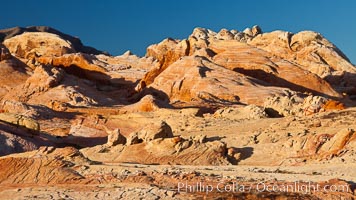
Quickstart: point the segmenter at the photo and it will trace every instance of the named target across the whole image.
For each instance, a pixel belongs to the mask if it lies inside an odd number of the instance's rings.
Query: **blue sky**
[[[284,30],[295,32],[303,30],[311,30],[319,32],[336,45],[349,57],[352,62],[356,64],[356,0],[341,0],[337,1],[325,0],[302,0],[298,1],[276,0],[247,1],[231,0],[208,1],[190,0],[149,0],[85,1],[49,1],[39,0],[35,1],[15,0],[1,2],[0,21],[0,29],[18,26],[44,25],[53,27],[63,32],[81,38],[83,43],[101,50],[105,50],[114,55],[119,55],[130,49],[135,54],[144,55],[147,46],[169,37],[181,39],[187,37],[195,27],[203,27],[218,31],[223,28],[242,30],[256,24],[260,25],[263,31]]]

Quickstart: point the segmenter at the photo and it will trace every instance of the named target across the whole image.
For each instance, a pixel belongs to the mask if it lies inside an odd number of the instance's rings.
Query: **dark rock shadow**
[[[216,141],[220,141],[225,138],[227,137],[225,136],[214,136],[212,137],[208,137],[203,141],[209,142]]]
[[[280,118],[284,117],[283,115],[279,114],[279,112],[272,108],[265,108],[265,111],[269,118]]]
[[[145,87],[141,92],[135,93],[130,97],[128,98],[128,102],[131,104],[136,103],[141,100],[144,96],[148,95],[152,95],[155,98],[154,103],[160,107],[161,108],[173,108],[171,104],[170,103],[169,96],[164,92],[158,89],[150,87]]]
[[[6,133],[11,134],[31,143],[37,146],[37,147],[42,146],[56,146],[56,145],[52,140],[48,140],[48,138],[36,131],[36,132],[33,131],[23,127],[10,124],[4,122],[0,122],[0,131],[4,131]],[[18,153],[25,152],[25,146],[20,146],[24,144],[17,143],[16,140],[13,148],[13,152],[7,152],[8,154],[13,153]],[[5,142],[6,137],[0,134],[0,145],[3,145],[3,142]],[[1,148],[0,152],[1,156],[5,155],[4,154],[1,150],[5,150]]]
[[[75,65],[72,65],[68,67],[60,66],[56,66],[61,68],[65,71],[65,75],[63,79],[59,84],[60,85],[73,87],[79,92],[88,97],[98,102],[98,105],[92,105],[95,106],[104,106],[127,105],[132,103],[128,101],[129,94],[133,92],[135,87],[137,83],[130,81],[128,81],[123,78],[113,78],[103,72],[93,71],[81,68]],[[78,78],[76,81],[74,77]]]
[[[38,136],[44,138],[47,143],[45,146],[52,146],[62,148],[70,146],[79,149],[87,147],[93,147],[93,146],[105,144],[107,141],[107,136],[99,137],[91,137],[75,136],[71,135],[67,136],[54,136],[47,132],[41,131]]]
[[[70,74],[82,79],[86,79],[94,82],[98,84],[110,85],[115,87],[126,86],[130,85],[131,86],[135,86],[136,84],[135,83],[131,81],[127,81],[123,78],[112,78],[108,75],[102,72],[94,71],[86,69],[84,69],[75,65],[70,65],[69,67],[59,66],[57,67],[61,67],[68,74]]]
[[[35,110],[36,114],[35,114],[30,117],[36,120],[46,120],[56,118],[71,119],[75,119],[76,117],[77,116],[82,114],[79,112],[57,111],[47,107],[48,106],[33,104],[27,104],[27,106],[34,110]]]
[[[5,135],[1,134],[2,131],[0,130],[0,144],[2,147],[0,149],[0,156],[5,156],[14,153],[21,153],[25,151],[24,146],[23,146],[19,143],[17,141],[13,141],[11,144],[11,146],[9,145],[3,145],[7,143],[8,143],[9,137],[8,139]]]
[[[104,144],[107,142],[107,137],[87,137],[73,136],[71,135],[69,136],[57,139],[57,146],[60,147],[72,146],[77,148],[78,149],[84,148],[87,147],[91,147]]]
[[[234,71],[245,75],[259,80],[259,83],[265,86],[272,86],[288,88],[292,90],[304,93],[305,92],[309,92],[315,95],[323,96],[332,99],[337,99],[337,97],[334,97],[314,90],[307,88],[303,86],[292,83],[282,78],[278,77],[271,73],[268,73],[260,69],[252,70],[248,70],[240,68],[235,68]]]
[[[199,68],[199,73],[201,77],[206,77],[206,72],[208,72],[213,71],[211,69],[205,66],[201,66],[197,67]]]
[[[240,154],[238,158],[231,156],[228,155],[228,159],[231,164],[236,165],[241,161],[246,159],[252,156],[253,154],[254,149],[251,147],[246,147],[238,148],[232,147],[234,152],[236,153],[234,154]]]
[[[350,181],[346,181],[349,185],[350,183],[350,187],[351,191],[355,191],[356,189],[356,182]]]
[[[331,84],[334,89],[340,93],[346,93],[352,100],[356,100],[356,73],[353,73],[345,72],[341,75],[330,75],[325,77],[324,79]]]

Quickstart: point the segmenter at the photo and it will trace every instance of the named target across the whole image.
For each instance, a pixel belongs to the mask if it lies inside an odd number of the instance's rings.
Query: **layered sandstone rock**
[[[217,41],[210,45],[212,49],[219,52],[213,59],[215,63],[216,63],[234,71],[241,73],[247,76],[253,77],[262,81],[269,85],[289,88],[295,91],[306,92],[312,92],[316,94],[321,94],[333,97],[341,97],[326,81],[314,74],[287,60],[284,60],[280,58],[276,58],[264,51],[258,48],[254,48],[246,44],[233,41]],[[303,80],[299,78],[303,76]]]
[[[137,102],[120,108],[120,113],[126,113],[145,112],[149,112],[157,110],[164,107],[168,107],[167,103],[161,101],[155,97],[151,95],[147,95],[143,97]]]
[[[230,163],[228,158],[226,144],[220,141],[209,141],[199,142],[199,140],[186,139],[178,137],[172,138],[159,138],[148,141],[130,145],[128,146],[118,145],[108,148],[108,146],[98,146],[82,149],[81,152],[90,159],[95,161],[106,162],[142,163],[145,164],[162,164],[195,165],[229,165]]]
[[[18,57],[23,58],[30,59],[38,57],[47,57],[60,56],[69,53],[76,53],[70,42],[66,41],[59,36],[55,34],[48,33],[42,32],[27,32],[20,35],[15,36],[4,41],[4,45],[8,48],[10,52]]]
[[[119,129],[114,129],[116,130],[110,131],[108,133],[108,139],[106,144],[109,146],[115,146],[119,144],[125,145],[127,141],[127,139],[121,134]]]
[[[347,151],[354,148],[348,144],[353,141],[355,137],[353,137],[356,132],[352,129],[347,128],[339,131],[335,135],[329,134],[321,134],[312,136],[307,139],[303,148],[298,152],[298,156],[303,157],[322,160],[328,159],[332,159],[333,157],[338,156],[343,154]]]
[[[57,184],[75,182],[84,178],[70,167],[77,165],[81,165],[90,164],[90,161],[85,158],[78,150],[69,147],[61,149],[42,147],[39,150],[21,154],[17,154],[13,156],[1,157],[0,160],[0,167],[8,170],[1,170],[0,175],[0,184]],[[29,169],[37,169],[35,170],[27,170]]]
[[[79,38],[63,33],[53,28],[44,26],[30,26],[28,27],[17,27],[0,30],[0,41],[2,42],[7,39],[20,35],[26,32],[31,32],[29,33],[36,32],[45,33],[49,33],[57,35],[72,44],[75,49],[76,52],[80,52],[90,54],[96,54],[94,55],[101,54],[107,54],[106,52],[100,51],[92,47],[84,46]]]
[[[287,116],[291,115],[304,116],[311,115],[320,112],[335,110],[340,110],[345,109],[345,106],[340,102],[323,97],[310,95],[311,96],[304,97],[295,93],[291,93],[293,94],[288,94],[280,96],[276,96],[270,97],[265,101],[264,106],[267,112],[272,116]]]
[[[127,144],[130,145],[139,143],[144,142],[148,142],[155,139],[160,138],[172,138],[173,136],[172,129],[166,122],[162,121],[161,122],[149,124],[144,127],[140,130],[136,132],[131,133],[128,137],[128,139]]]
[[[147,51],[146,56],[152,57],[158,60],[160,64],[160,66],[156,66],[155,68],[151,69],[149,73],[146,74],[142,81],[144,81],[146,85],[148,85],[152,83],[156,76],[165,70],[169,65],[173,63],[180,58],[189,54],[189,44],[187,40],[177,41],[179,40],[174,40],[169,38],[156,45],[151,45],[151,46],[147,48]]]
[[[330,77],[339,73],[353,73],[354,68],[343,54],[331,43],[319,34],[312,32],[302,32],[297,34],[281,31],[262,33],[261,27],[255,26],[242,32],[224,29],[217,33],[207,29],[196,28],[186,40],[167,39],[156,45],[152,45],[147,49],[146,58],[137,58],[129,52],[121,56],[113,57],[102,55],[90,55],[83,53],[78,53],[69,40],[64,40],[62,36],[43,32],[29,32],[7,38],[4,43],[14,55],[29,60],[33,60],[31,66],[36,67],[38,63],[47,64],[64,69],[66,73],[104,85],[97,89],[108,91],[121,86],[129,87],[127,95],[132,94],[134,84],[140,80],[135,89],[140,93],[158,95],[162,99],[173,102],[183,102],[187,105],[205,105],[210,103],[229,104],[244,103],[262,105],[266,98],[285,92],[286,88],[299,92],[310,92],[314,94],[334,98],[341,98],[340,91],[345,89],[352,95],[352,83],[338,88],[339,79],[334,79]],[[322,70],[328,75],[322,74],[308,66],[318,66],[320,62],[305,56],[315,54],[315,50],[324,51],[320,60],[330,60],[324,64],[328,69]],[[332,61],[335,59],[342,60],[341,62]],[[222,77],[231,81],[221,80]],[[317,70],[324,69],[319,66]],[[36,56],[31,56],[30,51]],[[150,88],[149,92],[144,88]],[[215,71],[214,67],[220,69]],[[339,56],[334,58],[334,54]],[[328,72],[333,71],[332,75]],[[223,83],[223,87],[219,82]]]
[[[219,118],[227,118],[233,120],[253,119],[259,119],[266,118],[269,116],[268,115],[263,107],[259,107],[254,105],[248,105],[248,106],[233,108],[230,107],[222,108],[216,111],[213,115],[214,117]]]
[[[262,34],[247,43],[271,53],[276,56],[283,58],[296,64],[300,67],[313,73],[326,80],[333,86],[335,90],[341,93],[347,93],[351,95],[355,93],[355,85],[349,80],[354,80],[356,71],[355,67],[351,64],[349,60],[338,48],[319,33],[311,31],[302,31],[295,34],[283,31],[274,31],[274,32]],[[350,81],[345,81],[347,79]]]
[[[21,115],[9,113],[0,113],[0,121],[6,122],[11,124],[24,127],[31,130],[38,131],[40,130],[40,126],[37,121],[27,117]]]
[[[284,58],[288,60],[292,60],[297,63],[302,67],[314,73],[323,78],[329,75],[343,71],[350,72],[355,72],[355,69],[346,56],[333,44],[326,39],[319,33],[308,31],[303,31],[295,34],[283,31],[275,31],[270,33],[266,33],[254,38],[248,44],[252,45],[271,53],[276,56]]]
[[[232,72],[224,67],[216,64],[205,58],[197,56],[185,57],[171,65],[164,71],[160,75],[155,78],[155,80],[149,87],[159,91],[163,91],[172,102],[179,101],[186,102],[192,105],[198,105],[199,103],[224,104],[228,105],[242,103],[261,105],[265,98],[273,94],[279,94],[283,93],[285,89],[276,87],[259,85],[259,81],[236,72]]]
[[[0,97],[4,96],[6,94],[19,84],[23,83],[29,76],[29,74],[30,68],[22,62],[11,55],[7,47],[2,44],[0,44],[0,75],[1,73],[0,80]]]
[[[201,77],[202,73],[198,76],[191,71],[185,71],[184,69],[192,69],[198,65],[202,68],[206,67],[208,62],[215,64],[230,70],[225,72],[225,77],[232,77],[242,74],[247,77],[254,78],[247,81],[246,87],[254,88],[249,91],[256,91],[260,87],[273,86],[281,88],[288,88],[294,91],[303,92],[310,92],[314,94],[335,98],[341,98],[340,87],[336,86],[336,81],[330,81],[330,77],[343,72],[354,73],[354,67],[338,48],[317,33],[311,32],[301,32],[297,34],[281,31],[262,34],[262,29],[256,26],[243,32],[222,30],[218,33],[202,28],[195,29],[188,39],[180,41],[169,39],[163,41],[159,44],[150,46],[147,50],[147,56],[152,56],[160,62],[160,66],[151,69],[140,82],[136,89],[140,91],[144,88],[149,87],[164,91],[172,102],[177,101],[187,102],[197,98],[193,89],[198,88],[202,92],[208,88],[214,87],[214,83],[210,81],[209,87],[195,86],[189,88],[190,93],[183,89],[175,89],[175,82],[190,82],[189,76],[196,78]],[[230,92],[240,99],[242,103],[253,103],[263,105],[257,100],[246,101],[243,96],[248,95],[244,90],[236,91]],[[319,60],[308,59],[307,55],[314,55],[316,50],[324,52]],[[219,91],[209,92],[210,96],[220,97],[223,88]],[[271,94],[262,94],[256,93],[259,100],[268,98]],[[320,65],[320,59],[330,61]],[[293,40],[293,49],[299,44],[298,50],[293,50],[291,46]],[[200,63],[192,62],[193,58],[197,60],[201,59]],[[343,60],[337,64],[334,59]],[[200,82],[198,78],[191,85]],[[184,85],[178,84],[180,88]],[[240,102],[235,100],[231,102]],[[244,85],[245,83],[238,83]],[[229,86],[226,87],[231,90]]]

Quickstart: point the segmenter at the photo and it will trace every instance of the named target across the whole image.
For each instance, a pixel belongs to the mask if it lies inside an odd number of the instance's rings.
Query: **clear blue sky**
[[[80,37],[83,43],[101,50],[105,50],[114,55],[123,54],[127,49],[138,55],[144,55],[146,47],[151,44],[159,42],[168,37],[181,39],[187,37],[192,31],[194,27],[203,27],[218,31],[222,28],[242,30],[256,24],[260,25],[263,31],[284,30],[295,32],[303,30],[313,30],[321,33],[328,39],[335,44],[350,58],[352,62],[356,64],[356,0],[341,0],[337,1],[325,0],[302,0],[296,1],[278,0],[244,1],[222,0],[208,1],[196,0],[148,0],[74,1],[63,0],[59,1],[45,1],[41,0],[33,1],[8,0],[1,3],[0,20],[0,29],[18,26],[45,25],[50,26],[68,34]]]

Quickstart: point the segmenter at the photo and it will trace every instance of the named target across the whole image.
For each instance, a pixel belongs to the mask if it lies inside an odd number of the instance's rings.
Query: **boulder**
[[[350,140],[355,132],[353,129],[347,128],[339,131],[332,137],[323,145],[322,146],[318,152],[319,153],[323,154],[323,153],[333,154],[337,155],[336,154],[340,153],[340,152]]]
[[[226,29],[221,29],[219,33],[217,33],[216,38],[220,40],[230,40],[234,39],[234,35],[229,31]]]
[[[292,115],[303,116],[310,115],[321,112],[333,110],[340,110],[345,109],[345,106],[340,102],[333,100],[320,96],[315,96],[311,95],[307,96],[301,94],[295,93],[285,93],[284,95],[278,96],[268,97],[264,103],[264,107],[266,108],[266,112],[273,115],[273,111],[274,113],[280,116],[288,116]]]
[[[129,105],[125,106],[122,108],[120,108],[120,113],[124,113],[143,112],[150,112],[155,111],[162,107],[168,107],[168,105],[164,105],[165,103],[159,100],[155,97],[151,95],[147,95],[143,97],[138,101],[139,102]]]
[[[283,116],[296,115],[302,112],[301,104],[302,104],[304,100],[303,97],[295,93],[289,94],[291,93],[287,93],[279,96],[275,96],[269,97],[265,100],[264,105],[265,108],[267,113],[272,116]]]
[[[257,25],[256,25],[254,26],[253,26],[251,30],[252,34],[254,37],[258,35],[258,34],[262,34],[263,33],[261,28]]]
[[[226,118],[232,120],[254,119],[258,119],[267,118],[268,116],[263,107],[261,107],[254,105],[247,105],[249,106],[239,107],[235,107],[237,108],[232,107],[228,107],[219,109],[213,114],[213,117],[218,118]]]
[[[126,137],[121,134],[119,129],[114,129],[116,130],[110,131],[108,133],[108,139],[106,144],[108,145],[106,146],[115,146],[119,144],[125,145],[126,143]]]
[[[37,121],[32,119],[33,118],[26,117],[22,115],[10,113],[0,113],[0,120],[7,123],[15,125],[24,127],[28,129],[36,131],[40,131],[40,125]]]
[[[49,108],[45,106],[37,105],[33,105],[17,101],[9,100],[5,100],[1,102],[0,108],[5,112],[10,112],[15,114],[19,114],[33,119],[46,119],[51,118],[55,116],[55,113]]]
[[[138,144],[136,143],[146,142],[159,138],[169,138],[173,137],[172,129],[171,128],[166,122],[163,121],[155,123],[152,123],[146,126],[137,132],[134,132],[129,135],[127,141],[127,145]]]
[[[23,89],[30,95],[37,92],[43,92],[48,91],[48,89],[52,88],[60,84],[64,76],[64,72],[62,69],[49,66],[41,65],[37,67],[36,67],[33,74],[26,82]]]

